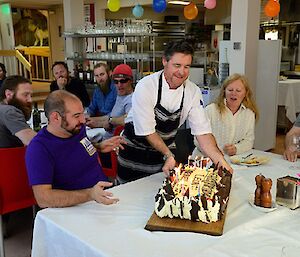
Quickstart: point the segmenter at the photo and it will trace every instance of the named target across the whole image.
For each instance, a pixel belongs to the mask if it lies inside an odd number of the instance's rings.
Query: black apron
[[[162,167],[164,163],[162,154],[153,148],[148,142],[145,136],[136,136],[134,132],[134,126],[132,122],[125,124],[123,135],[126,139],[128,145],[124,145],[125,149],[120,152],[118,158],[119,165],[118,176],[125,181],[137,179],[161,171]],[[183,94],[180,106],[178,110],[172,113],[167,110],[160,104],[162,91],[162,72],[159,78],[158,96],[156,105],[154,109],[156,124],[155,130],[172,152],[175,152],[176,148],[175,141],[175,137],[180,123],[180,119],[184,98],[184,88],[183,90]]]

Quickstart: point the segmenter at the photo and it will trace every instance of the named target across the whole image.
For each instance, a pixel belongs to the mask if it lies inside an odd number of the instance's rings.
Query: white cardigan
[[[246,107],[242,104],[237,112],[234,115],[227,106],[225,112],[221,115],[216,103],[212,103],[206,107],[207,115],[211,121],[212,132],[216,139],[217,144],[220,149],[223,150],[225,144],[234,144],[237,149],[237,154],[245,152],[253,148],[254,141],[255,119],[255,115],[253,111]],[[195,137],[194,142],[196,146],[193,152],[193,156],[199,155],[203,155]]]

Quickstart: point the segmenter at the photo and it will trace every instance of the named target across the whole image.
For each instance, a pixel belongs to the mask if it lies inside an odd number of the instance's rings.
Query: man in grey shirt
[[[17,147],[25,145],[28,145],[31,140],[36,134],[30,127],[26,122],[30,119],[32,108],[32,86],[31,81],[21,76],[15,75],[6,78],[2,85],[0,92],[0,148],[4,148]]]

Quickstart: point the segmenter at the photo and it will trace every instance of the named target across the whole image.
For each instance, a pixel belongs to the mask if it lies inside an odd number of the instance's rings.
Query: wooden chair
[[[4,245],[4,241],[2,227],[2,215],[32,206],[35,206],[36,202],[33,193],[32,188],[29,186],[25,162],[25,147],[19,147],[17,148],[0,148],[0,256],[3,257],[5,256]]]
[[[118,166],[117,155],[115,151],[113,151],[110,153],[111,163],[111,167],[104,167],[102,166],[103,171],[106,176],[112,179],[114,184],[115,184],[117,175],[117,170]],[[117,126],[114,132],[114,136],[120,135],[120,134],[124,128],[124,126]],[[99,151],[98,153],[101,161],[101,156]]]

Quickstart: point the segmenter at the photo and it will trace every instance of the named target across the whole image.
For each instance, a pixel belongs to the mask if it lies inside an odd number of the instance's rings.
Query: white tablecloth
[[[276,179],[285,175],[294,175],[298,172],[288,168],[292,165],[300,166],[299,162],[293,164],[283,160],[281,156],[273,154],[255,151],[259,154],[268,155],[272,158],[269,163],[253,167],[233,166],[235,170],[233,177],[232,186],[223,235],[219,237],[196,233],[176,232],[151,232],[143,229],[154,209],[154,197],[162,183],[163,175],[159,174],[110,189],[121,200],[117,205],[106,206],[93,202],[89,202],[78,206],[66,208],[51,208],[39,211],[35,220],[33,239],[32,257],[75,257],[79,256],[94,257],[135,257],[179,257],[188,256],[223,257],[241,257],[245,256],[258,257],[281,257],[282,246],[300,246],[300,212],[299,208],[293,211],[285,207],[279,206],[277,210],[269,213],[262,213],[248,204],[248,196],[255,191],[255,176],[260,173],[273,179],[272,195],[275,199]]]
[[[288,118],[293,124],[295,122],[296,118],[296,113],[300,112],[300,80],[293,79],[289,79],[284,81],[279,81],[278,101],[278,105],[281,106],[285,106],[287,119]]]

